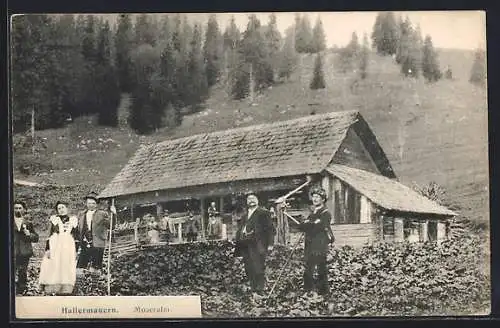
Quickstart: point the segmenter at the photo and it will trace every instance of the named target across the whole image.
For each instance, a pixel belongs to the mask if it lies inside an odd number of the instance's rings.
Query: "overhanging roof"
[[[456,216],[456,213],[421,195],[417,192],[395,180],[369,172],[337,164],[331,164],[325,169],[331,174],[343,181],[368,198],[369,200],[385,209],[390,210],[423,214],[433,214],[447,216]]]

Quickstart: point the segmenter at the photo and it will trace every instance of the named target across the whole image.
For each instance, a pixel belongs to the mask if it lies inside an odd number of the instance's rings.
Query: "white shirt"
[[[249,219],[257,208],[256,206],[255,208],[251,209],[248,210],[247,220],[248,219]],[[246,223],[243,229],[243,233],[247,233],[247,226]]]
[[[323,206],[319,207],[315,207],[313,211],[314,214],[318,213],[318,212],[324,208]]]
[[[22,218],[15,217],[15,221],[17,228],[18,231],[20,231],[23,223],[23,218],[21,217]]]
[[[257,208],[256,206],[255,208],[251,209],[248,210],[248,217],[246,218],[250,218],[254,212]]]
[[[91,230],[92,224],[92,220],[94,212],[95,214],[95,209],[94,211],[88,210],[86,214],[87,226],[89,231]]]

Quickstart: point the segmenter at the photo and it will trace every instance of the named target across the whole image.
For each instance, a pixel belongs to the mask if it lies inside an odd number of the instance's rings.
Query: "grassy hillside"
[[[39,131],[38,136],[45,138],[47,146],[35,160],[29,153],[17,152],[14,157],[15,169],[25,163],[38,162],[46,174],[34,176],[18,176],[30,180],[62,184],[89,183],[104,186],[123,166],[141,144],[198,133],[288,119],[310,114],[312,110],[318,114],[323,112],[355,109],[360,111],[372,128],[402,182],[408,185],[415,183],[422,185],[434,181],[447,188],[449,202],[460,206],[464,215],[480,221],[488,220],[487,100],[486,91],[470,85],[467,80],[473,57],[472,52],[447,50],[440,52],[440,61],[443,69],[450,65],[454,73],[455,80],[446,80],[430,85],[421,80],[405,79],[399,73],[399,69],[391,58],[371,55],[367,80],[357,80],[355,73],[343,74],[336,70],[337,59],[335,54],[328,54],[324,61],[327,89],[312,92],[308,87],[312,74],[313,56],[307,54],[301,58],[302,65],[287,83],[281,84],[267,90],[257,97],[254,102],[230,100],[222,87],[215,88],[203,112],[185,117],[181,126],[177,129],[159,131],[151,136],[141,137],[125,128],[113,129],[98,127],[83,118],[63,129]]]

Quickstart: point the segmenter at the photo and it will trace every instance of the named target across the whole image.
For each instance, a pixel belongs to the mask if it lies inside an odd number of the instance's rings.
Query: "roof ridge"
[[[212,135],[213,136],[217,135],[221,135],[229,133],[233,133],[237,131],[241,132],[247,130],[253,130],[258,128],[267,127],[267,128],[280,125],[293,123],[302,121],[313,120],[318,120],[322,118],[329,117],[353,114],[359,114],[359,110],[347,110],[345,111],[334,111],[322,114],[314,115],[306,115],[296,118],[288,120],[284,120],[270,123],[263,123],[255,125],[250,125],[242,127],[233,128],[222,130],[218,130],[210,132],[200,133],[188,136],[177,138],[172,139],[168,139],[150,144],[149,147],[152,147],[158,145],[165,144],[176,141],[185,141],[198,138],[202,136]]]

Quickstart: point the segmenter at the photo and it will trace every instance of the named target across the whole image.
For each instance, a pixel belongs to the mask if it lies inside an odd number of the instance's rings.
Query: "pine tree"
[[[320,54],[317,54],[316,57],[315,61],[314,68],[313,78],[310,84],[310,89],[314,90],[319,89],[324,89],[325,87],[325,83],[323,70],[322,63],[322,59]]]
[[[233,15],[229,24],[226,28],[223,35],[224,43],[224,48],[227,49],[235,50],[237,49],[239,45],[238,44],[241,38],[241,33],[236,24],[234,16]]]
[[[186,98],[186,103],[192,107],[198,105],[204,101],[205,101],[208,95],[208,83],[203,64],[201,32],[199,26],[195,24],[190,49],[188,64],[188,74],[189,80],[187,89],[188,95]]]
[[[95,61],[96,49],[96,44],[95,40],[96,38],[96,34],[95,19],[93,15],[87,15],[85,21],[84,35],[82,42],[82,51],[84,58],[87,62],[91,64]]]
[[[116,57],[115,61],[116,65],[120,88],[124,92],[130,92],[133,84],[131,80],[132,78],[132,64],[131,60],[132,42],[132,27],[133,29],[131,18],[129,14],[121,14],[118,19],[118,24],[115,37]]]
[[[325,50],[326,46],[325,35],[323,27],[322,22],[319,16],[318,17],[312,32],[312,41],[311,50],[313,53],[317,53]]]
[[[180,14],[176,14],[173,19],[173,27],[172,38],[173,46],[175,51],[180,52],[181,50],[182,29],[182,20]]]
[[[295,33],[296,38],[295,43],[297,52],[302,53],[313,53],[312,44],[313,44],[312,37],[312,31],[309,19],[306,13],[304,16],[296,16],[296,35]]]
[[[349,55],[352,59],[354,61],[357,59],[360,53],[360,47],[359,40],[358,36],[356,32],[353,32],[351,36],[351,39],[349,43],[346,47]]]
[[[29,129],[32,111],[34,108],[35,114],[36,129],[45,128],[50,114],[48,111],[49,105],[46,82],[50,73],[47,58],[48,53],[46,48],[47,34],[47,29],[50,25],[50,18],[46,15],[24,15],[22,16],[13,17],[12,24],[12,89],[11,89],[14,126],[15,131],[24,131]]]
[[[54,28],[53,43],[57,46],[55,58],[56,62],[56,70],[60,68],[59,72],[60,78],[58,84],[59,91],[61,92],[62,115],[62,119],[69,117],[73,118],[80,115],[80,105],[85,96],[82,92],[85,88],[84,84],[85,64],[83,56],[81,52],[80,36],[78,33],[77,26],[73,15],[61,15],[53,19],[54,23]]]
[[[361,79],[365,79],[367,75],[367,70],[369,58],[369,52],[368,37],[366,33],[363,36],[363,42],[360,55],[359,67]]]
[[[161,80],[160,73],[160,56],[155,48],[148,44],[142,44],[133,52],[133,57],[136,85],[132,93],[132,105],[130,108],[130,126],[139,133],[146,134],[151,133],[161,126],[162,122],[163,108],[158,108],[158,98],[155,98],[157,92],[156,87]]]
[[[393,12],[383,12],[377,14],[375,23],[373,27],[372,36],[372,45],[374,49],[376,49],[378,54],[385,55],[393,55],[396,53],[399,35],[398,28]]]
[[[358,61],[360,54],[361,49],[360,48],[358,37],[356,32],[353,32],[349,44],[344,48],[340,52],[339,60],[340,62],[340,70],[344,73],[358,67]]]
[[[264,37],[260,22],[254,14],[249,17],[249,21],[240,44],[239,53],[241,60],[238,66],[234,81],[232,94],[237,98],[244,97],[247,91],[250,95],[255,90],[250,90],[250,85],[255,85],[257,89],[262,89],[272,84],[273,71],[268,59],[269,55],[268,50],[264,41]],[[249,78],[252,74],[252,79]],[[244,87],[245,84],[249,87]]]
[[[418,77],[420,69],[421,63],[421,47],[419,47],[419,37],[413,27],[408,17],[405,20],[400,22],[400,34],[396,56],[396,62],[401,65],[401,71],[405,76]]]
[[[156,44],[156,33],[154,23],[150,16],[146,14],[141,14],[137,16],[135,26],[135,42],[137,47],[143,44],[148,44],[154,47]]]
[[[162,48],[162,49],[166,47],[167,43],[171,42],[172,36],[173,33],[170,19],[168,14],[166,14],[161,17],[159,24],[158,42],[158,46]]]
[[[297,59],[297,54],[295,50],[295,44],[294,27],[292,26],[286,30],[284,44],[280,53],[279,62],[280,63],[279,68],[279,77],[289,79],[296,67],[298,58]]]
[[[472,66],[469,81],[471,83],[482,87],[486,86],[487,82],[486,56],[485,50],[481,49],[477,49],[475,52],[473,65]]]
[[[424,41],[422,37],[422,34],[421,29],[419,24],[418,23],[414,31],[414,44],[415,44],[413,49],[416,62],[416,66],[419,73],[422,72],[423,59],[423,55]]]
[[[176,53],[176,68],[177,72],[176,77],[176,89],[179,97],[178,100],[178,106],[187,106],[191,105],[193,101],[191,99],[192,92],[190,89],[191,78],[189,75],[190,46],[193,39],[193,31],[186,17],[183,15],[181,22],[178,39],[174,40],[174,45],[178,43],[179,50]]]
[[[269,79],[272,84],[275,79],[276,72],[279,65],[278,61],[279,59],[279,53],[281,46],[282,38],[280,33],[277,27],[277,19],[275,14],[270,14],[269,22],[264,31],[264,36],[266,44],[266,48],[268,59],[268,64],[271,68],[272,74]]]
[[[162,80],[162,85],[161,85],[164,101],[162,102],[162,106],[166,106],[164,112],[164,125],[171,127],[178,126],[181,122],[182,117],[180,111],[179,100],[179,96],[176,89],[176,76],[177,72],[176,68],[175,51],[172,42],[168,42],[162,52],[160,62],[160,72]]]
[[[422,67],[423,75],[426,80],[430,82],[434,82],[439,80],[442,76],[439,66],[438,55],[433,46],[432,40],[431,36],[427,35],[424,42],[423,51],[423,58]]]
[[[231,93],[234,85],[240,60],[238,50],[241,37],[241,34],[235,23],[234,15],[229,24],[226,28],[223,35],[224,53],[224,79],[229,93]]]
[[[87,15],[85,18],[85,23],[82,41],[82,54],[85,62],[84,66],[83,85],[83,97],[82,102],[80,105],[80,114],[85,115],[96,113],[97,106],[96,101],[95,94],[98,93],[95,82],[96,78],[96,55],[97,51],[96,46],[96,18],[92,15]]]
[[[106,21],[99,32],[96,56],[96,90],[99,92],[95,95],[97,102],[99,125],[117,126],[118,122],[118,107],[120,100],[120,91],[116,72],[111,59],[111,33],[108,21]]]
[[[211,15],[209,19],[207,24],[207,28],[205,38],[205,42],[203,48],[203,52],[206,65],[206,72],[207,82],[209,87],[215,85],[219,78],[221,71],[223,63],[223,51],[222,36],[220,32],[217,20],[215,15]]]

